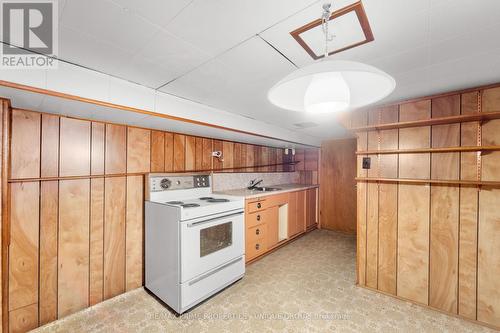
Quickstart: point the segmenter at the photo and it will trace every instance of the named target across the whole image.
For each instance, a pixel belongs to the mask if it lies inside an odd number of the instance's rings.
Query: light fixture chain
[[[335,36],[334,35],[330,36],[329,31],[329,22],[331,14],[331,9],[333,6],[333,1],[330,3],[325,3],[323,6],[322,25],[322,29],[325,36],[325,49],[324,58],[327,58],[329,54],[328,51],[328,42],[332,41]]]

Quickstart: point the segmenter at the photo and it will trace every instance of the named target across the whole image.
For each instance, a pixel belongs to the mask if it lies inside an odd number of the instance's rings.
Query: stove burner
[[[213,199],[208,199],[207,202],[214,203],[227,202],[231,201],[229,199],[219,198],[211,198]]]
[[[210,200],[215,198],[212,197],[203,197],[199,198],[199,200]]]
[[[165,203],[167,203],[168,204],[177,205],[181,205],[184,203],[181,201],[169,201]]]
[[[186,204],[181,204],[181,207],[186,208],[200,207],[199,206],[201,205],[194,203],[190,203]]]

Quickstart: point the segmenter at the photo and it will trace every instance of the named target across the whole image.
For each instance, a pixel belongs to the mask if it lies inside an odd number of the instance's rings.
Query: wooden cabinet
[[[305,229],[305,217],[306,191],[298,191],[289,193],[288,213],[288,237],[294,236],[304,231]]]
[[[246,207],[246,216],[245,220],[246,226],[246,260],[249,261],[263,254],[267,249],[267,226],[272,224],[270,220],[272,217],[269,210],[265,209],[265,200],[258,200],[247,200]]]
[[[251,261],[271,250],[283,244],[308,230],[312,230],[316,223],[316,188],[308,190],[301,190],[283,194],[269,195],[259,198],[247,199],[245,208],[246,212],[245,216],[246,230],[246,262]]]
[[[288,206],[288,228],[287,232],[288,236],[289,237],[293,236],[296,232],[297,219],[298,219],[296,212],[297,210],[297,192],[291,192],[293,193],[289,193]]]
[[[267,222],[267,248],[270,249],[277,245],[279,242],[279,206],[275,206],[268,209],[267,210],[268,219]]]
[[[266,244],[266,240],[264,236],[265,234],[264,229],[265,231],[265,225],[260,225],[253,228],[247,230],[246,253],[246,260],[247,262],[263,254],[267,249]],[[256,234],[259,235],[263,235],[259,237],[254,237]]]
[[[317,222],[317,190],[318,189],[314,188],[313,189],[309,189],[305,191],[306,199],[305,211],[306,215],[305,222],[305,228],[308,229],[314,226]]]
[[[250,212],[247,213],[246,218],[246,227],[249,228],[263,223],[267,223],[267,218],[268,216],[267,211],[263,210],[262,211]]]

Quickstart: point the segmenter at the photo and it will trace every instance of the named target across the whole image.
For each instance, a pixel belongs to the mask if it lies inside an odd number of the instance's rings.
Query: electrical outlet
[[[370,169],[371,167],[371,158],[369,157],[363,157],[362,164],[362,168],[365,169]]]

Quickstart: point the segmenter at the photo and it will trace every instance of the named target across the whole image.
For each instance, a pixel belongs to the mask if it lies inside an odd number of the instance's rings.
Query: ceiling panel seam
[[[282,52],[276,47],[273,45],[259,34],[255,35],[257,36],[261,39],[269,46],[284,58],[289,62],[295,67],[298,69],[299,67],[289,58]]]

